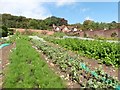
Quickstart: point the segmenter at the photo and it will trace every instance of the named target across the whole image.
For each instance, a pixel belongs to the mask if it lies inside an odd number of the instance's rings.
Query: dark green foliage
[[[9,35],[13,35],[14,34],[14,30],[12,29],[8,29],[8,33]]]
[[[117,35],[116,32],[113,32],[111,35],[111,37],[115,37]]]
[[[88,34],[84,33],[84,37],[87,37],[87,35]]]
[[[28,29],[26,28],[36,29],[47,30],[45,29],[50,30],[52,29],[52,25],[54,24],[58,26],[64,25],[68,25],[68,21],[63,18],[61,18],[53,16],[47,18],[43,20],[39,20],[30,18],[28,18],[21,16],[14,16],[10,14],[2,14],[2,21],[3,25],[4,25],[10,28],[24,28]],[[109,29],[116,29],[120,28],[120,24],[115,22],[115,21],[110,22],[112,23],[106,23],[100,22],[102,23],[92,21],[90,20],[85,20],[83,23],[83,24],[78,23],[69,25],[72,26],[77,26],[78,29],[87,30],[91,30],[89,29],[96,30],[103,30],[104,28]]]
[[[89,29],[96,30],[102,30],[106,28],[107,29],[116,29],[120,28],[120,24],[115,22],[116,21],[114,21],[110,23],[99,22],[95,22],[90,20],[85,20],[83,23],[83,24],[78,23],[70,25],[73,26],[77,26],[80,31],[81,29],[84,30],[91,30]]]
[[[65,18],[60,18],[53,16],[51,17],[49,17],[45,19],[46,24],[50,26],[52,26],[54,24],[58,26],[65,25],[67,25],[67,20],[63,19]]]
[[[0,28],[0,37],[6,37],[8,35],[8,31],[7,27],[3,26]]]
[[[13,35],[14,34],[14,30],[13,29],[9,29],[5,26],[2,26],[0,29],[0,37],[7,37],[9,35]]]
[[[45,20],[40,20],[28,18],[21,16],[14,16],[10,14],[2,14],[2,18],[3,24],[4,25],[10,28],[22,28],[29,29],[27,28],[34,29],[38,29],[45,30],[50,29],[48,30],[52,29],[52,24],[61,25],[67,25],[67,20],[66,20],[63,18],[59,18],[54,16],[46,18]]]

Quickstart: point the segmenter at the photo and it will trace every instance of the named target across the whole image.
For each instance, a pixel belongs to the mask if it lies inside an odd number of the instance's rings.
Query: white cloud
[[[50,9],[45,7],[42,5],[45,4],[47,2],[55,2],[55,5],[60,6],[66,5],[70,5],[74,3],[76,1],[74,0],[68,0],[70,1],[66,0],[0,0],[0,8],[1,6],[0,11],[0,13],[9,13],[13,15],[19,15],[24,16],[29,18],[44,19],[47,17],[52,16],[51,12],[47,9]]]
[[[87,16],[86,18],[85,16],[85,20],[93,20],[91,17]]]
[[[49,16],[51,16],[51,14],[48,9],[43,6],[41,2],[44,0],[0,0],[0,7],[3,7],[1,8],[0,9],[0,13],[9,13],[15,15],[20,15],[25,16],[30,18],[43,19]]]
[[[76,1],[77,0],[56,0],[56,4],[59,8],[59,6],[70,5],[74,4]]]
[[[82,8],[81,11],[84,12],[91,10],[88,8]]]

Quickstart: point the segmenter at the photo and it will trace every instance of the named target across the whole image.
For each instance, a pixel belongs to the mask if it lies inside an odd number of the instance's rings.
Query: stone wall
[[[54,33],[54,31],[43,30],[33,29],[27,29],[27,30],[32,32],[41,33],[49,35],[53,35]],[[22,29],[18,28],[16,29],[15,30],[15,34],[18,30],[18,32],[23,33],[25,32],[25,29]]]
[[[113,36],[115,37],[119,37],[118,36],[120,32],[120,30],[116,29],[112,29],[114,30],[100,30],[86,31],[79,31],[79,36],[82,37],[86,36],[89,37],[102,37],[109,38]],[[85,36],[85,34],[86,34],[86,35]]]

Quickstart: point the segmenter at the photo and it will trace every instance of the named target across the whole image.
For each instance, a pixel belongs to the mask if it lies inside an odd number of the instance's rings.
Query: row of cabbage
[[[76,55],[72,55],[65,49],[56,45],[46,42],[43,42],[39,40],[31,40],[33,44],[34,45],[38,48],[37,49],[42,51],[48,58],[50,60],[62,70],[62,71],[67,73],[68,75],[69,73],[69,79],[73,81],[75,81],[79,84],[80,84],[81,87],[96,88],[116,88],[117,85],[119,85],[119,81],[110,76],[101,70],[99,69],[93,70],[95,71],[90,70],[87,66],[79,57],[79,55],[75,54]]]
[[[119,67],[120,66],[120,62],[119,57],[120,59],[120,53],[119,44],[115,43],[104,42],[94,41],[83,40],[77,39],[65,38],[67,39],[58,39],[50,38],[46,37],[45,39],[48,41],[53,42],[53,43],[61,45],[61,46],[70,50],[78,52],[80,55],[84,55],[91,58],[95,58],[96,59],[100,61],[98,62],[108,65],[112,65],[116,67]]]

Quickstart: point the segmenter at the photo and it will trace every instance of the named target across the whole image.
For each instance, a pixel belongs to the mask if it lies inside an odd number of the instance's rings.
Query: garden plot
[[[119,81],[116,79],[107,74],[101,70],[100,69],[92,70],[89,69],[86,63],[85,63],[79,58],[78,57],[80,56],[76,55],[72,56],[68,53],[66,49],[60,48],[62,47],[55,48],[55,46],[50,43],[46,42],[42,42],[37,40],[32,40],[33,43],[36,47],[37,45],[38,50],[41,50],[43,53],[44,54],[48,57],[48,59],[52,60],[52,62],[56,65],[64,72],[70,73],[69,74],[69,79],[73,81],[75,81],[82,87],[100,88],[115,88],[119,85]]]
[[[24,36],[17,36],[20,38],[16,39],[16,49],[12,50],[12,53],[10,54],[9,61],[10,64],[8,65],[7,69],[4,74],[5,76],[4,82],[3,84],[3,88],[63,88],[67,87],[65,85],[59,76],[57,75],[50,69],[49,68],[41,56],[41,55],[38,54],[34,48],[32,48],[32,46],[29,41],[29,38]]]
[[[93,58],[99,61],[99,63],[102,63],[106,65],[111,66],[111,65],[115,67],[119,67],[120,63],[119,57],[120,57],[119,51],[120,51],[118,48],[119,48],[119,45],[117,43],[101,42],[93,40],[92,41],[86,40],[73,39],[69,38],[63,39],[56,39],[48,37],[46,37],[45,40],[51,42],[55,44],[58,44],[67,49],[70,50],[74,51],[78,53],[82,56],[84,56],[88,57]]]

